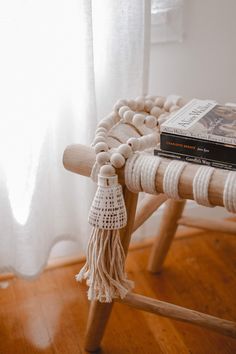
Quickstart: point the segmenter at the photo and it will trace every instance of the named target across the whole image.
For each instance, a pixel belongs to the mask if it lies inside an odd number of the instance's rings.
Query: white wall
[[[154,44],[151,49],[150,64],[150,86],[149,93],[154,94],[167,95],[172,93],[176,93],[184,96],[190,98],[194,97],[215,99],[220,102],[236,102],[236,4],[236,0],[185,0],[184,5],[184,39],[182,43],[174,43]]]
[[[152,44],[150,56],[149,94],[166,95],[173,93],[179,94],[185,97],[210,98],[222,103],[227,102],[236,102],[236,0],[184,0],[184,38],[182,43],[175,42],[160,44]],[[193,207],[195,208],[194,215],[216,218],[231,216],[222,208],[204,208],[196,205],[184,210],[189,214],[193,214]],[[147,235],[153,229],[153,225],[150,219]],[[155,219],[159,224],[160,213]]]

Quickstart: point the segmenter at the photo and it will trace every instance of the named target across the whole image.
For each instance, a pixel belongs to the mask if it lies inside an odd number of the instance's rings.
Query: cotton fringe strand
[[[119,230],[100,230],[96,228],[93,228],[87,251],[87,262],[76,277],[76,281],[82,281],[83,279],[87,279],[87,285],[89,286],[88,295],[88,300],[98,300],[101,302],[111,302],[115,298],[124,298],[129,291],[133,288],[133,282],[127,279],[127,277],[124,271],[125,255],[120,239]]]

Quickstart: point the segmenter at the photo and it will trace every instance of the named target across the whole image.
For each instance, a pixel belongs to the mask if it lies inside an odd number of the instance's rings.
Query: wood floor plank
[[[79,354],[84,353],[83,348],[89,305],[86,295],[86,285],[77,283],[74,278],[82,264],[74,264],[69,266],[46,271],[37,279],[33,281],[18,279],[13,280],[8,288],[0,290],[0,354]],[[127,261],[127,270],[130,278],[135,280],[135,292],[213,315],[236,321],[236,238],[224,234],[200,233],[193,236],[177,238],[173,243],[165,263],[163,272],[159,275],[154,275],[147,272],[146,268],[151,247],[137,248],[129,253]],[[209,354],[236,354],[236,340],[199,327],[136,310],[121,304],[115,304],[104,339],[101,353],[106,354]]]
[[[193,263],[198,262],[198,258],[194,256],[195,252],[199,258],[199,252],[196,252],[199,243],[204,241],[204,237],[201,238],[196,238],[186,239],[185,243],[175,242],[170,251],[165,269],[161,275],[151,276],[150,287],[154,287],[154,294],[157,293],[157,298],[197,310],[217,315],[222,315],[220,309],[224,308],[223,314],[226,318],[235,320],[236,316],[233,318],[226,312],[227,304],[226,302],[223,307],[224,300],[217,302],[214,297],[219,297],[217,290],[213,295],[211,290],[209,294],[199,284],[202,278],[201,274],[204,273],[211,283],[210,272],[203,269],[194,271]],[[222,339],[221,335],[186,324],[175,321],[175,325],[180,331],[185,339],[186,344],[193,353],[209,353],[209,349],[215,342],[217,351],[219,347],[219,353],[234,353],[236,349],[235,344],[235,340],[231,339]],[[141,284],[140,275],[142,271],[145,272],[145,264],[147,264],[148,252],[144,256],[144,252],[139,252],[134,256],[137,263],[137,272],[139,279],[136,279],[136,283]],[[231,301],[235,298],[236,290],[235,281],[231,287],[232,296]],[[147,293],[148,285],[142,284],[146,291],[146,295],[155,297],[152,293]],[[148,280],[149,276],[146,274],[143,276],[144,282]],[[190,245],[186,248],[186,241]],[[207,263],[207,253],[205,257]],[[221,344],[223,347],[220,352]],[[206,290],[211,288],[208,286]]]

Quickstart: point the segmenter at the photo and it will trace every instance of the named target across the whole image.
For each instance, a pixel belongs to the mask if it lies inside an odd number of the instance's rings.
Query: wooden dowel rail
[[[95,153],[93,149],[91,147],[80,144],[78,144],[68,145],[64,152],[63,157],[63,164],[66,169],[72,172],[85,176],[90,176],[95,160]]]
[[[163,194],[155,195],[151,195],[147,194],[140,202],[138,205],[138,208],[136,213],[134,225],[133,230],[133,232],[137,230],[157,209],[167,200],[167,196]]]
[[[177,224],[196,228],[197,228],[210,231],[223,232],[231,234],[236,235],[236,223],[233,221],[222,220],[218,220],[214,219],[212,223],[210,219],[198,218],[189,217],[185,216],[187,217],[182,217],[178,220]]]
[[[135,308],[141,310],[156,314],[162,316],[171,318],[177,320],[194,324],[220,333],[224,335],[236,338],[236,323],[234,322],[222,319],[196,311],[179,306],[169,303],[147,297],[137,294],[132,293],[128,294],[123,300],[117,299],[116,301],[127,305]]]
[[[93,165],[95,160],[95,154],[92,148],[88,146],[86,146],[79,144],[71,145],[67,147],[64,153],[63,159],[64,167],[71,171],[85,176],[89,176]],[[215,169],[211,181],[209,188],[209,199],[212,205],[216,205],[223,206],[223,193],[224,185],[228,172],[227,170]],[[193,199],[192,183],[195,174],[199,166],[189,163],[185,168],[181,176],[179,183],[179,195],[184,199]],[[159,167],[157,176],[156,181],[156,187],[158,192],[163,193],[163,178],[165,170],[169,164],[170,160],[166,159],[162,159]],[[121,183],[124,183],[123,176],[123,170],[121,169],[119,173],[119,176]],[[153,156],[153,159],[157,158]]]

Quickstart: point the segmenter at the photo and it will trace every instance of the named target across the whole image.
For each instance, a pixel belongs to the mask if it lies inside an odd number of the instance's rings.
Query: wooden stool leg
[[[149,271],[154,273],[156,272],[160,272],[163,263],[170,247],[171,243],[173,239],[178,225],[177,223],[182,214],[183,208],[184,210],[185,200],[178,201],[169,199],[166,203],[165,209],[162,217],[162,221],[160,226],[160,230],[159,234],[154,243],[149,260],[148,269]]]
[[[108,322],[111,311],[112,311],[113,303],[102,303],[98,301],[95,301],[91,302],[88,320],[86,337],[85,344],[85,350],[89,352],[94,352],[98,351],[100,347],[100,343],[103,337],[105,330],[107,322]]]
[[[90,310],[89,314],[87,330],[85,342],[85,350],[89,352],[97,352],[100,348],[100,344],[104,334],[108,320],[112,310],[113,303],[101,303],[98,301],[93,301],[90,306]],[[127,212],[128,222],[125,228],[123,228],[120,232],[121,241],[126,255],[127,254],[133,227],[136,209],[138,197],[138,194],[131,193],[125,186],[123,190]]]

